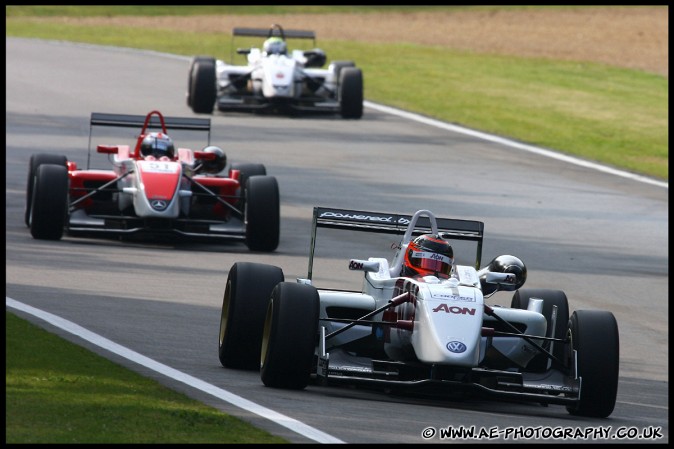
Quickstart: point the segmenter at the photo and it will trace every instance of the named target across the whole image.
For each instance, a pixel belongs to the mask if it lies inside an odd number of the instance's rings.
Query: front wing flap
[[[220,238],[230,240],[245,240],[246,234],[245,223],[241,220],[233,218],[228,222],[213,220],[180,218],[176,219],[163,219],[141,218],[134,216],[104,215],[88,215],[82,210],[76,210],[70,216],[68,227],[68,234],[128,235],[143,234],[160,236],[170,234],[192,238]]]
[[[574,376],[567,376],[560,371],[552,369],[542,373],[524,373],[512,371],[478,368],[453,367],[437,364],[428,365],[417,363],[371,359],[366,357],[358,357],[338,349],[327,352],[325,348],[325,328],[321,326],[316,364],[316,380],[323,385],[342,384],[388,389],[394,388],[401,391],[411,391],[423,394],[435,395],[439,394],[469,393],[479,396],[507,400],[539,402],[545,404],[573,405],[579,401],[581,379]]]

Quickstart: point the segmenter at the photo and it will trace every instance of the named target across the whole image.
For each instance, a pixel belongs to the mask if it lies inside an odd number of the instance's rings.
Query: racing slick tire
[[[24,220],[27,227],[30,226],[29,220],[31,211],[32,195],[35,174],[39,166],[43,164],[52,164],[66,166],[67,159],[64,155],[46,154],[35,154],[30,157],[27,183],[26,196],[25,216]]]
[[[191,66],[189,75],[188,98],[188,103],[194,113],[199,113],[212,114],[216,98],[216,63],[215,58],[209,57],[195,57]]]
[[[33,185],[29,223],[31,234],[35,239],[50,240],[58,240],[62,237],[67,219],[68,199],[68,172],[65,166],[53,164],[41,164],[36,171]]]
[[[314,356],[319,318],[319,295],[315,287],[308,285],[288,282],[284,282],[277,285],[272,293],[268,308],[263,331],[261,351],[261,379],[265,386],[274,388],[293,389],[302,390],[308,385],[311,374],[311,366]]]
[[[274,176],[252,176],[247,179],[244,191],[245,202],[244,209],[246,232],[245,242],[249,249],[253,251],[271,252],[277,248],[279,242],[280,226],[280,204],[278,184]]]
[[[271,293],[275,286],[284,281],[284,274],[279,267],[264,264],[244,262],[236,262],[230,270],[224,293],[220,319],[219,338],[219,360],[224,367],[237,369],[260,370],[260,348],[264,322]]]
[[[191,93],[194,68],[195,64],[202,61],[212,59],[207,56],[195,56],[191,61],[188,73],[188,80],[187,91],[186,96],[187,104],[191,109],[192,103],[192,97]]]
[[[341,70],[339,78],[339,98],[341,114],[343,118],[350,119],[358,119],[362,117],[363,111],[363,84],[362,71],[354,67],[346,67]]]
[[[582,380],[578,403],[566,407],[568,412],[573,415],[605,418],[611,414],[615,405],[617,394],[619,371],[619,334],[617,322],[612,312],[597,310],[577,310],[572,314],[568,324],[568,335],[569,341],[568,348],[577,351],[577,375]],[[573,354],[569,349],[568,360],[573,360]]]
[[[543,289],[519,289],[514,294],[511,303],[511,308],[527,310],[529,299],[532,298],[543,299],[543,305],[542,312],[548,324],[548,328],[546,332],[546,337],[553,337],[553,330],[550,324],[552,321],[553,306],[557,306],[557,313],[556,324],[554,330],[554,337],[563,339],[566,335],[569,317],[569,311],[568,300],[564,292],[559,290]],[[547,370],[548,362],[549,358],[543,354],[538,354],[531,360],[527,366],[527,371],[542,372]],[[560,342],[554,342],[552,354],[560,360],[563,360],[564,354],[564,345]],[[553,361],[551,367],[561,368],[558,363]],[[543,344],[544,349],[548,344]]]

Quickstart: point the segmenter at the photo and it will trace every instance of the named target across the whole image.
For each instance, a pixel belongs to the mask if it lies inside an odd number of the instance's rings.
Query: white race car
[[[298,111],[339,113],[343,118],[360,119],[363,112],[363,78],[361,69],[356,67],[354,61],[333,61],[325,70],[326,56],[322,49],[315,48],[307,51],[297,50],[288,53],[286,38],[313,39],[315,47],[315,35],[313,31],[285,30],[279,25],[275,24],[268,29],[246,28],[233,28],[232,50],[235,36],[251,36],[268,37],[263,48],[238,48],[237,53],[247,57],[247,63],[243,65],[228,63],[209,56],[195,56],[191,62],[188,75],[187,103],[195,113],[212,113],[215,106],[219,111],[252,111],[271,110],[287,112]]]
[[[235,262],[229,273],[224,293],[219,336],[219,358],[223,367],[260,370],[262,382],[270,388],[305,389],[313,380],[325,385],[344,384],[378,387],[391,391],[414,391],[439,397],[444,394],[474,394],[502,400],[528,401],[564,405],[570,414],[603,418],[611,415],[616,402],[619,368],[619,333],[613,313],[597,310],[577,310],[570,314],[566,295],[560,290],[520,289],[526,279],[527,269],[520,259],[509,255],[499,256],[480,269],[484,225],[478,221],[436,218],[430,211],[420,210],[412,216],[314,207],[308,276],[286,283],[282,269],[271,265]],[[361,291],[315,287],[312,277],[318,227],[403,235],[394,258],[372,257],[345,261],[345,269],[363,272]],[[453,264],[450,278],[428,275],[423,278],[400,276],[405,254],[413,248],[414,236],[430,233],[457,243],[477,246],[474,265]],[[510,307],[486,305],[485,299],[499,291],[514,291]]]

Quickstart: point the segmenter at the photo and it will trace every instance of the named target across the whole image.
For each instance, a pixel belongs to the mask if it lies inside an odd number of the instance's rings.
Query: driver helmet
[[[418,237],[408,244],[404,257],[404,263],[402,273],[403,276],[426,276],[431,275],[445,278],[449,277],[454,263],[453,249],[449,242],[436,235],[426,234]]]
[[[263,51],[267,54],[287,54],[287,47],[285,42],[282,38],[278,37],[270,37],[264,42],[263,47]]]
[[[153,156],[159,158],[163,156],[166,156],[172,159],[175,153],[175,148],[172,139],[167,134],[160,132],[151,132],[143,138],[140,148],[140,152],[142,156]]]

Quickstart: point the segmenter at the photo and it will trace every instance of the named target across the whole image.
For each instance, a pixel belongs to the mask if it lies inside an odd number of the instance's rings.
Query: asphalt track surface
[[[252,253],[241,243],[222,244],[118,241],[67,237],[55,242],[33,240],[23,221],[27,166],[31,154],[41,152],[63,154],[82,165],[86,163],[90,112],[144,114],[155,108],[170,116],[194,116],[185,103],[188,59],[163,54],[34,40],[6,38],[6,289],[7,309],[127,367],[294,442],[399,443],[449,442],[438,435],[424,440],[423,429],[469,426],[494,430],[501,440],[519,428],[519,442],[542,441],[545,429],[587,432],[589,440],[559,439],[555,441],[668,443],[668,184],[626,177],[528,151],[521,145],[407,117],[368,102],[362,120],[344,120],[336,116],[213,115],[211,141],[223,148],[231,161],[263,163],[279,183],[281,195],[281,243],[273,254]],[[257,373],[224,369],[217,359],[217,345],[220,308],[228,269],[237,261],[267,262],[282,267],[287,280],[306,275],[312,207],[316,205],[407,214],[426,208],[441,216],[485,221],[484,264],[499,254],[515,254],[528,264],[528,287],[562,289],[568,294],[571,309],[608,309],[616,315],[620,331],[620,380],[616,409],[607,420],[571,417],[562,406],[468,400],[460,401],[395,396],[366,390],[311,385],[302,392],[264,388]],[[328,240],[325,262],[338,281],[352,256],[339,240]],[[663,436],[656,439],[612,439],[621,432]],[[510,305],[510,294],[498,293],[489,303]],[[381,257],[391,257],[390,248],[381,248]]]

